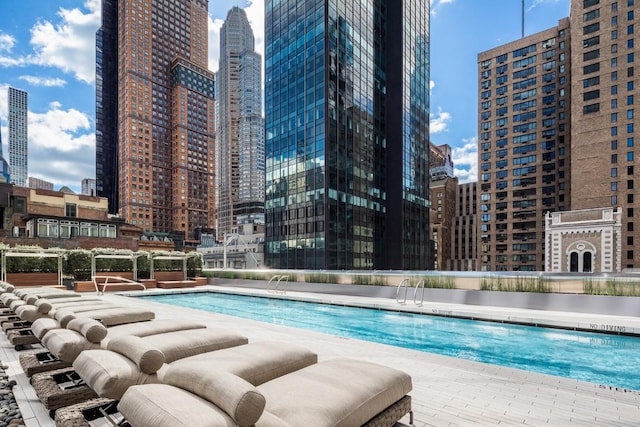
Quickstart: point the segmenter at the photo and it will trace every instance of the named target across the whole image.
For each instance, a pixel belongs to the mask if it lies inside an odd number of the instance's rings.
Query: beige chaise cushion
[[[80,353],[73,363],[73,368],[86,383],[89,387],[101,397],[119,400],[129,387],[139,384],[158,383],[156,374],[148,375],[141,371],[137,364],[128,358],[118,353],[112,351],[101,349],[92,349]]]
[[[48,331],[41,340],[43,345],[56,357],[61,360],[66,362],[71,363],[77,358],[80,353],[86,350],[99,348],[100,344],[90,342],[81,334],[72,330],[64,328],[59,328]]]
[[[125,356],[136,364],[144,374],[152,374],[158,371],[165,362],[165,355],[158,349],[153,347],[150,343],[146,342],[143,338],[134,336],[124,336],[111,340],[107,348],[111,351],[119,353]]]
[[[100,343],[106,336],[108,332],[106,327],[94,319],[86,318],[77,318],[72,320],[67,324],[67,328],[80,333],[91,343]]]
[[[147,350],[154,349],[160,351],[167,363],[186,357],[248,343],[247,338],[226,331],[206,328],[171,332],[143,337],[126,337],[112,338],[107,346],[108,350],[94,350],[82,352],[73,363],[74,369],[85,381],[89,387],[102,397],[120,399],[128,387],[136,384],[155,383],[159,381],[152,364],[144,366],[146,373],[141,369],[140,362]]]
[[[46,316],[43,314],[38,312],[35,306],[27,304],[19,305],[15,310],[15,314],[21,319],[25,321],[32,322],[40,318]]]
[[[45,317],[38,319],[32,323],[31,328],[32,331],[37,338],[42,341],[43,337],[51,330],[61,328],[61,327],[58,321],[52,318]]]
[[[212,403],[189,392],[175,387],[163,384],[146,384],[142,386],[133,386],[128,389],[118,405],[119,412],[124,415],[131,425],[138,426],[169,427],[237,427],[237,423],[221,409]]]
[[[94,297],[83,297],[79,299],[75,295],[71,297],[59,298],[55,299],[43,298],[37,300],[34,304],[37,308],[40,313],[45,314],[49,313],[53,308],[61,309],[67,305],[73,305],[90,301],[96,302],[97,301],[103,301],[99,299]]]
[[[203,371],[196,371],[183,367],[169,370],[165,378],[170,384],[149,384],[142,386],[133,386],[127,390],[118,406],[119,410],[132,425],[163,427],[237,426],[244,427],[252,426],[260,418],[265,406],[265,399],[251,384],[232,374],[214,369]]]
[[[306,348],[292,344],[280,342],[253,342],[248,344],[201,354],[185,358],[164,366],[158,371],[159,382],[166,382],[164,377],[169,370],[178,369],[185,369],[195,371],[205,371],[210,367],[221,371],[230,372],[256,386],[276,378],[317,363],[317,354]]]
[[[205,329],[199,329],[184,331],[167,332],[162,334],[150,335],[143,338],[150,346],[159,349],[165,356],[166,363],[203,353],[241,345],[248,343],[248,338],[224,329],[203,328]]]
[[[141,337],[185,330],[198,329],[206,328],[206,326],[200,323],[184,320],[169,320],[164,319],[160,320],[146,321],[112,326],[108,328],[109,333],[102,343],[102,348],[107,348],[108,342],[112,339],[121,336],[129,335]]]
[[[117,308],[112,308],[78,313],[76,317],[89,317],[98,320],[106,326],[110,326],[151,320],[155,318],[155,314],[151,311],[132,307],[119,307]]]
[[[95,310],[87,311],[82,311],[75,313],[68,307],[67,308],[56,310],[53,317],[60,322],[61,326],[65,327],[68,322],[74,318],[79,317],[86,317],[98,320],[107,327],[117,325],[152,320],[156,315],[152,312],[144,309],[125,307],[114,307],[101,309],[97,306]]]
[[[405,396],[412,388],[411,377],[404,372],[388,367],[359,360],[335,359],[316,364],[260,385],[256,388],[265,396],[266,402],[265,412],[294,426],[316,427],[325,426],[345,427],[360,426]],[[256,427],[270,426],[273,419],[267,416],[256,423]]]
[[[193,370],[186,366],[181,367],[171,367],[165,377],[165,383],[191,392],[202,398],[207,400],[223,410],[236,421],[240,427],[251,426],[260,418],[265,406],[265,399],[254,386],[237,376],[214,368],[210,368],[206,370]]]

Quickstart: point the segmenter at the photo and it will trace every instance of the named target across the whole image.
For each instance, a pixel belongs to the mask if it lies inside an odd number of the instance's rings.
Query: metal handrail
[[[425,279],[421,279],[416,285],[414,291],[414,304],[418,306],[422,307],[424,302],[425,283]],[[420,288],[422,289],[420,302],[417,301],[418,289]]]
[[[121,277],[117,276],[103,276],[97,275],[92,277],[95,289],[98,295],[102,295],[106,292],[108,285],[116,286],[120,285],[123,286],[130,285],[134,285],[141,286],[142,290],[146,290],[146,286],[142,283]],[[99,285],[96,279],[105,279]],[[113,279],[114,282],[109,283],[109,279]],[[100,290],[100,286],[102,286],[102,290]]]
[[[409,283],[409,279],[403,279],[400,283],[397,288],[396,295],[396,300],[398,304],[404,305],[406,304],[407,294],[407,284]],[[404,298],[402,302],[399,297],[400,293],[400,289],[404,287]]]
[[[274,293],[277,286],[277,284],[275,285],[273,289],[271,289],[271,286],[275,278],[276,279],[280,279],[281,277],[281,275],[273,275],[269,280],[266,286],[266,291],[269,293]]]
[[[289,280],[288,282],[289,276],[287,275],[276,275],[271,277],[267,284],[266,289],[268,293],[282,294],[286,294],[289,284]],[[280,287],[283,281],[285,282],[284,289]],[[275,279],[275,285],[271,286],[274,282]]]
[[[288,282],[289,276],[287,275],[282,275],[278,280],[276,284],[276,292],[283,293],[281,294],[286,294],[289,284],[289,280]],[[284,286],[285,286],[284,290],[277,291],[280,287],[280,283],[284,280],[285,284]]]

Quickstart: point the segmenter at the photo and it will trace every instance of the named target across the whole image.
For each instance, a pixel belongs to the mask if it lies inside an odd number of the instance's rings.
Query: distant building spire
[[[525,12],[525,2],[526,1],[522,0],[521,5],[522,5],[521,10],[521,37],[524,38],[524,30]]]

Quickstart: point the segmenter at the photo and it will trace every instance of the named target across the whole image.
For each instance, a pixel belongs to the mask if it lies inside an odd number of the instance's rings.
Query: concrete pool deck
[[[337,357],[351,357],[370,361],[404,370],[412,376],[414,424],[418,426],[510,425],[551,426],[577,425],[590,426],[636,426],[640,424],[640,392],[613,389],[605,386],[541,374],[416,351],[310,331],[156,303],[144,300],[145,308],[153,310],[159,319],[184,318],[199,321],[213,328],[236,330],[245,335],[252,341],[277,341],[297,343],[317,352],[321,360]],[[425,302],[421,308],[412,304],[400,305],[392,298],[370,298],[301,292],[287,292],[283,297],[337,304],[363,306],[502,321],[537,324],[547,324],[565,328],[580,328],[589,329],[589,325],[610,326],[612,331],[623,327],[625,332],[640,331],[640,321],[637,317],[598,315],[581,313],[559,312]],[[14,393],[27,426],[54,426],[53,422],[37,398],[18,362],[18,352],[14,351],[4,334],[0,334],[1,359],[10,377],[18,382]],[[205,286],[196,289],[269,296],[265,289],[243,289],[220,286]],[[137,306],[143,303],[133,298],[109,294],[102,298],[124,305]],[[401,421],[408,425],[408,416]]]

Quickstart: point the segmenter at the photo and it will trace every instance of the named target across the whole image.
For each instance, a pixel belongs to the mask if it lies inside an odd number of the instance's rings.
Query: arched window
[[[578,272],[578,261],[579,257],[577,252],[571,252],[570,257],[570,272]]]
[[[587,251],[583,253],[583,266],[582,271],[585,272],[591,272],[592,270],[592,253],[588,251]]]

